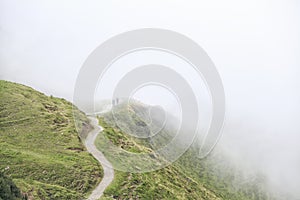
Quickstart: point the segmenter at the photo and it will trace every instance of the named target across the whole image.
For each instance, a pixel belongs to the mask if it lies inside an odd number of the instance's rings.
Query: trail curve
[[[85,141],[85,145],[88,151],[89,152],[97,159],[102,166],[103,168],[103,174],[104,172],[103,178],[99,184],[92,192],[88,199],[89,200],[96,200],[100,198],[103,194],[104,191],[109,185],[112,181],[114,177],[114,172],[113,168],[111,164],[105,157],[102,152],[97,149],[94,143],[98,135],[103,129],[102,127],[98,125],[98,120],[94,117],[89,116],[90,122],[94,129],[89,133]]]

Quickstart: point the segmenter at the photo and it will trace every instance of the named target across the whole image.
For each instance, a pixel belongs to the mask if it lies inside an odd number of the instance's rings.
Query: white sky
[[[297,0],[282,1],[266,0],[243,1],[237,0],[221,1],[178,1],[174,0],[160,1],[76,1],[0,0],[0,78],[14,81],[26,84],[46,93],[62,97],[72,101],[74,86],[79,69],[89,54],[101,43],[113,36],[126,31],[147,27],[163,28],[173,30],[188,36],[202,46],[215,63],[222,77],[226,91],[228,107],[232,109],[245,109],[250,113],[255,107],[265,104],[264,110],[261,114],[267,113],[275,107],[281,112],[285,112],[288,108],[291,113],[300,99],[298,78],[300,61],[299,55],[300,51],[300,15],[300,4]],[[281,111],[283,102],[285,106],[284,111]]]

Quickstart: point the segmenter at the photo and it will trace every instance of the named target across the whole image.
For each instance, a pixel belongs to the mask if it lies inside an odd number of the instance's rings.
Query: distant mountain
[[[3,171],[6,177],[10,177],[23,194],[27,195],[29,199],[56,199],[60,200],[67,199],[84,199],[100,181],[102,176],[102,168],[99,164],[86,150],[82,142],[86,134],[89,129],[88,120],[84,114],[75,108],[75,115],[80,119],[78,126],[82,130],[79,136],[73,119],[73,105],[65,100],[59,98],[49,97],[24,85],[1,80],[0,83],[0,171]],[[9,190],[5,190],[1,192],[1,197]]]

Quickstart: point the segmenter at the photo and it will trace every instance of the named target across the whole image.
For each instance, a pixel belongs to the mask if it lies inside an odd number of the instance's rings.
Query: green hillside
[[[198,150],[197,145],[193,145],[179,160],[165,168],[153,172],[145,173],[128,173],[117,171],[115,173],[115,178],[113,182],[104,193],[103,199],[205,199],[209,200],[214,199],[243,200],[248,200],[271,199],[264,189],[264,179],[258,175],[252,180],[242,184],[237,181],[242,177],[238,168],[237,169],[223,158],[221,153],[217,151],[206,159],[202,160],[197,158],[197,154]],[[147,119],[144,115],[148,109],[147,106],[139,103],[135,103],[128,105],[119,105],[114,111],[114,117],[111,113],[107,113],[99,117],[99,123],[105,130],[98,137],[96,143],[97,147],[102,150],[106,157],[114,163],[111,158],[116,156],[118,152],[110,152],[108,142],[103,142],[103,140],[107,140],[122,149],[133,153],[148,152],[154,151],[149,144],[148,139],[138,139],[122,132],[118,127],[114,120],[119,119],[118,125],[135,124],[139,126],[144,126]],[[160,146],[166,143],[172,136],[168,129],[161,134],[153,137],[151,142]],[[130,126],[124,130],[132,131],[135,126]],[[131,117],[134,122],[128,122]],[[151,132],[151,126],[149,131]]]
[[[100,181],[102,176],[102,168],[96,160],[86,151],[76,130],[73,118],[72,104],[63,99],[49,97],[26,86],[1,80],[0,87],[0,170],[16,184],[23,194],[27,194],[29,199],[81,199],[85,198]],[[89,129],[88,120],[84,114],[77,110],[76,115],[80,117],[82,123],[79,125],[83,132],[81,132],[83,137]]]
[[[106,190],[102,199],[173,199],[204,199],[211,200],[220,199],[213,193],[202,185],[201,183],[194,180],[185,174],[183,170],[176,166],[171,165],[159,170],[146,173],[130,173],[115,171],[115,176],[113,182]],[[103,135],[116,145],[127,151],[137,153],[151,151],[148,146],[147,148],[142,141],[133,139],[133,137],[123,134],[119,129],[110,127],[101,117],[100,119],[100,123],[104,128]],[[96,145],[102,150],[103,148],[103,139],[101,136],[97,138]],[[103,152],[108,159],[115,155],[115,152],[107,151],[103,151]]]
[[[82,142],[90,129],[88,120],[84,114],[78,110],[73,113],[73,105],[65,100],[47,96],[28,87],[18,84],[0,80],[0,196],[0,200],[27,199],[85,199],[92,190],[100,181],[103,174],[102,168],[99,164],[85,149]],[[173,164],[154,172],[142,173],[131,173],[116,171],[113,182],[105,191],[101,199],[198,199],[213,200],[217,199],[234,200],[255,200],[274,199],[265,191],[264,176],[256,175],[248,181],[244,181],[242,172],[238,168],[227,161],[222,152],[217,149],[207,158],[201,161],[197,157],[198,147],[194,144],[184,155]],[[155,119],[149,120],[149,106],[134,101],[131,105],[119,104],[114,111],[114,117],[110,111],[99,118],[99,123],[105,129],[97,138],[96,145],[104,154],[108,160],[123,152],[117,152],[110,148],[108,143],[113,143],[121,149],[134,153],[146,152],[150,154],[147,164],[156,165],[162,160],[154,154],[155,150],[167,144],[170,139],[174,137],[172,124],[166,124],[164,129],[160,134],[152,135],[162,124],[161,113],[159,109],[152,109]],[[80,134],[76,131],[73,119],[73,114],[80,119],[78,124]],[[131,135],[142,134],[136,136],[152,136],[151,139],[138,139]],[[139,164],[145,165],[145,161],[136,160],[137,165],[135,170],[140,168]],[[122,160],[121,165],[126,164],[127,160]],[[149,121],[153,123],[148,127]]]

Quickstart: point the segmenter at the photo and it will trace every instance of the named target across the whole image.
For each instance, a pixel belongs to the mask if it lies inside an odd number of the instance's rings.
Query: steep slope
[[[271,197],[264,191],[263,178],[259,176],[255,177],[250,181],[239,185],[238,179],[242,176],[239,170],[235,168],[223,158],[221,152],[215,152],[205,160],[201,160],[197,158],[198,147],[195,143],[181,158],[174,163],[160,170],[147,173],[128,173],[117,171],[115,173],[115,178],[113,182],[104,193],[103,199],[215,199],[244,200],[271,199]],[[133,123],[144,127],[147,120],[146,114],[149,106],[138,103],[134,103],[129,105],[120,105],[114,111],[114,116],[111,112],[100,116],[99,121],[100,125],[104,128],[102,135],[97,138],[96,145],[99,149],[109,149],[107,140],[122,149],[133,153],[150,152],[153,150],[147,139],[138,139],[120,130],[118,124],[122,126],[128,124]],[[170,128],[161,134],[154,137],[151,142],[161,146],[165,144],[173,135]],[[103,154],[109,159],[116,156],[116,152],[107,151],[103,150]],[[134,132],[134,126],[125,128],[125,130]],[[129,123],[129,118],[134,120]],[[122,161],[126,165],[126,160]]]
[[[0,170],[13,179],[22,192],[27,194],[30,199],[84,199],[100,181],[102,176],[102,169],[98,162],[88,153],[83,145],[73,122],[73,117],[72,104],[63,99],[49,97],[26,86],[1,80],[0,87]],[[79,128],[86,132],[89,128],[87,119],[84,114],[76,109],[76,116],[79,116],[81,121]],[[85,134],[81,131],[83,139]]]
[[[130,173],[115,171],[115,177],[111,185],[105,190],[104,195],[101,199],[174,199],[207,199],[214,200],[219,198],[209,190],[205,188],[202,184],[194,180],[185,174],[179,167],[170,165],[165,168],[153,172],[143,173]],[[144,152],[149,151],[149,148],[140,143],[140,141],[134,141],[131,137],[124,134],[116,128],[113,128],[108,125],[100,117],[100,124],[104,129],[102,133],[105,137],[109,138],[116,145],[130,152]],[[104,144],[100,140],[104,138],[99,137],[96,142],[96,146],[100,146]],[[104,155],[109,159],[112,152],[104,151]]]

